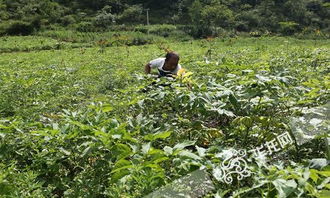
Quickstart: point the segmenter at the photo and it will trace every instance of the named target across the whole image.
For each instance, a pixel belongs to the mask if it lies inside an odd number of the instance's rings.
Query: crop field
[[[110,35],[118,39],[109,41],[98,40],[106,35],[82,35],[74,39],[67,39],[65,33],[46,33],[35,36],[0,37],[0,197],[146,197],[158,197],[155,192],[168,197],[271,197],[330,197],[330,167],[327,162],[330,158],[329,146],[330,94],[330,40],[302,40],[289,37],[229,38],[215,38],[175,41],[150,35],[146,37],[138,33]],[[164,56],[169,49],[180,53],[180,63],[184,69],[176,78],[162,77],[144,74],[144,65],[153,59]],[[195,184],[181,179],[199,171],[203,171],[205,178]],[[227,161],[237,155],[236,151],[247,151],[238,154],[237,161]],[[173,185],[178,181],[184,186]],[[266,154],[260,154],[262,147]],[[242,176],[245,169],[247,174]]]

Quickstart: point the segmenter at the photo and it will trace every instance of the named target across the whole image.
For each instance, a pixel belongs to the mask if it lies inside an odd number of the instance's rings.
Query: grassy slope
[[[132,74],[141,74],[143,70],[143,66],[147,61],[164,55],[164,47],[177,51],[181,56],[181,64],[190,71],[195,72],[198,77],[205,75],[210,76],[220,76],[227,72],[237,71],[254,68],[259,69],[265,68],[274,57],[287,59],[296,52],[308,53],[316,48],[325,49],[329,48],[329,41],[298,40],[287,38],[267,38],[261,39],[248,38],[244,39],[231,39],[208,41],[204,40],[188,42],[126,47],[113,47],[105,48],[105,51],[101,53],[101,48],[88,48],[55,50],[25,53],[6,53],[1,55],[0,62],[2,72],[1,75],[7,74],[8,85],[5,89],[10,92],[18,86],[22,89],[15,90],[20,92],[16,99],[26,100],[29,94],[36,93],[32,98],[48,104],[44,107],[51,106],[59,111],[57,104],[62,104],[60,108],[71,105],[69,93],[77,94],[79,90],[82,90],[82,94],[75,95],[79,101],[92,97],[96,94],[100,94],[98,89],[104,89],[104,86],[110,86],[122,88],[132,85],[126,79],[130,79],[134,82],[132,78]],[[22,103],[22,106],[13,105],[23,111],[30,109],[33,100]],[[205,64],[204,57],[210,50],[209,59],[214,63],[219,62],[219,67],[215,64]],[[30,80],[29,86],[24,84]]]
[[[329,60],[330,41],[297,40],[288,38],[275,38],[251,38],[203,40],[188,42],[179,42],[127,47],[89,48],[54,50],[47,50],[36,52],[25,52],[5,53],[0,55],[0,113],[1,117],[0,128],[1,157],[0,164],[5,180],[1,184],[5,194],[16,193],[16,196],[61,195],[65,192],[69,196],[116,196],[123,194],[137,197],[152,191],[156,187],[188,173],[183,167],[191,159],[183,158],[180,166],[176,162],[177,156],[168,156],[169,159],[155,157],[159,149],[190,139],[194,139],[199,134],[195,131],[203,130],[193,116],[194,109],[188,114],[178,112],[182,119],[183,126],[173,126],[177,134],[172,134],[166,141],[152,142],[153,155],[140,158],[144,154],[139,150],[122,159],[118,156],[124,155],[132,144],[138,147],[148,144],[145,135],[156,130],[146,122],[153,119],[147,117],[149,112],[156,116],[163,116],[159,127],[171,126],[171,119],[178,115],[165,108],[163,114],[156,109],[165,104],[161,101],[147,104],[141,109],[134,107],[142,99],[149,100],[153,96],[139,91],[152,81],[140,80],[144,64],[150,60],[164,55],[164,47],[179,52],[183,66],[194,73],[193,80],[199,84],[208,82],[212,76],[221,85],[232,81],[235,87],[244,86],[254,80],[254,76],[242,76],[242,70],[253,70],[257,73],[275,67],[289,70],[293,76],[299,78],[298,85],[317,90],[312,94],[306,93],[303,100],[311,100],[300,103],[301,105],[322,104],[328,92],[329,82],[326,71]],[[127,188],[113,183],[116,179],[123,177],[120,173],[108,173],[129,163],[136,165],[130,170],[135,179],[128,179]],[[220,126],[215,127],[229,133],[227,139],[235,135],[238,141],[242,140],[241,128],[227,128]],[[271,172],[269,177],[290,178],[296,170],[277,173]],[[122,133],[127,135],[127,139],[119,140],[107,135],[103,130],[113,133]],[[199,133],[203,141],[207,140],[213,144],[218,144],[213,136],[205,138],[207,130]],[[235,191],[237,187],[224,186],[220,183],[217,187]],[[230,73],[239,75],[237,82],[226,75]],[[133,129],[129,129],[129,116],[133,116]],[[96,103],[102,101],[106,106],[90,105],[90,101]],[[275,123],[274,128],[271,132],[284,130]],[[263,140],[252,138],[250,144],[257,144]],[[236,184],[241,188],[251,185],[247,183]],[[190,93],[185,89],[181,89],[177,94]],[[160,165],[152,160],[166,160]],[[63,113],[63,109],[69,109],[74,113]],[[193,94],[203,93],[203,87]],[[150,165],[151,173],[143,168]],[[204,157],[201,163],[207,162],[208,157]],[[190,166],[201,165],[193,161]],[[167,90],[170,97],[177,97]],[[205,63],[205,55],[210,63]],[[249,183],[258,182],[257,178]],[[130,135],[136,140],[129,140]],[[92,109],[86,111],[87,105]],[[266,111],[263,116],[269,116]],[[227,143],[224,138],[222,143]],[[207,124],[211,124],[201,118]]]

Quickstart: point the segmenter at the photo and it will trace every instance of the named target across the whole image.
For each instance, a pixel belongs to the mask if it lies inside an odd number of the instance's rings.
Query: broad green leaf
[[[318,181],[319,177],[317,173],[318,173],[318,171],[314,169],[311,169],[310,172],[310,177],[314,182],[315,183]]]
[[[170,159],[167,157],[162,157],[160,158],[159,158],[153,161],[153,163],[159,163]]]
[[[164,155],[165,154],[163,150],[157,149],[151,147],[148,152],[149,155]]]
[[[116,169],[123,168],[121,167],[126,167],[131,165],[133,164],[129,161],[124,159],[119,159],[121,160],[118,160],[115,164],[112,172],[116,172]]]
[[[239,103],[236,97],[232,94],[229,95],[229,100],[234,107],[235,109],[239,109],[240,107]]]
[[[330,189],[330,184],[326,184],[325,187],[328,189]]]
[[[114,108],[109,105],[104,105],[106,106],[102,106],[102,112],[106,113],[112,111],[113,109]]]
[[[33,134],[37,136],[45,136],[46,137],[51,135],[46,131],[38,130],[40,131],[31,131],[31,134]]]
[[[151,143],[150,142],[142,145],[142,149],[141,150],[143,154],[147,154],[149,151],[151,147]]]
[[[149,134],[144,137],[145,140],[153,141],[157,139],[165,139],[171,135],[171,131],[166,131],[164,132],[160,132],[153,134]]]
[[[204,157],[207,150],[207,149],[200,147],[196,146],[197,151],[199,156],[202,157]]]
[[[90,152],[92,149],[92,147],[88,146],[88,147],[84,149],[84,150],[80,156],[81,157],[83,158],[84,157],[89,153],[90,153]]]
[[[276,189],[277,189],[278,193],[278,197],[280,198],[284,198],[289,197],[289,196],[293,191],[294,193],[295,188],[297,187],[297,183],[293,180],[292,180],[277,179],[272,182]]]
[[[0,124],[0,128],[1,130],[6,129],[10,129],[10,127]],[[1,131],[4,132],[6,131]],[[8,132],[9,132],[9,131],[8,130]]]
[[[112,152],[115,158],[116,157],[117,159],[121,159],[126,157],[132,154],[131,148],[127,145],[118,143],[116,145],[112,147]]]
[[[183,150],[179,152],[178,155],[183,156],[197,160],[201,160],[202,158],[195,154],[187,150]]]
[[[330,191],[328,190],[322,190],[320,193],[320,194],[319,198],[329,198],[330,196]]]
[[[165,146],[163,149],[166,155],[172,155],[173,153],[173,148],[169,147],[170,146]]]
[[[184,140],[184,142],[177,144],[172,148],[175,149],[179,149],[179,150],[189,146],[195,145],[195,141]]]
[[[91,126],[87,125],[84,124],[76,121],[71,121],[70,124],[75,125],[82,129],[83,130],[90,130],[93,128]]]
[[[318,171],[318,175],[319,174],[325,177],[330,177],[330,171]]]
[[[115,171],[111,177],[110,180],[111,183],[114,183],[121,179],[127,175],[131,174],[129,173],[131,172],[127,169],[132,167],[133,166],[128,166],[130,167],[126,167],[119,169],[117,170],[119,171]]]
[[[65,149],[61,147],[60,146],[59,150],[66,155],[69,155],[67,156],[71,155],[71,152],[66,150],[67,149]]]
[[[306,183],[305,187],[306,188],[304,189],[312,195],[318,197],[318,193],[315,187],[309,183]]]

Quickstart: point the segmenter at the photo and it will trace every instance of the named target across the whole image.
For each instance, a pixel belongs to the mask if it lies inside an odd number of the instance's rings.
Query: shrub
[[[113,25],[107,29],[110,31],[134,31],[134,26],[132,26],[123,24],[121,25]]]
[[[172,25],[156,25],[158,26],[153,26],[149,29],[149,33],[158,35],[162,36],[166,36],[166,35],[171,33],[175,31],[176,31],[176,26]]]
[[[22,21],[10,21],[8,22],[3,24],[1,28],[0,32],[3,36],[3,34],[12,35],[27,35],[31,34],[34,30],[33,24],[31,23],[26,22]]]
[[[111,13],[111,8],[110,6],[106,6],[100,11],[99,11],[95,18],[92,20],[94,20],[93,22],[96,27],[100,27],[105,29],[114,24],[115,24],[116,21],[118,17],[117,16],[117,15]]]
[[[213,35],[212,27],[211,26],[201,25],[196,25],[198,26],[194,26],[191,31],[192,34],[191,35],[196,38],[203,38]]]
[[[136,26],[134,30],[138,32],[147,33],[148,33],[149,29],[148,26],[140,25],[141,26]]]
[[[161,40],[161,38],[153,35],[146,35],[142,33],[136,32],[122,32],[120,33],[116,33],[112,35],[110,41],[111,45],[119,46],[126,45],[130,46],[131,45],[140,45],[151,44]]]
[[[236,18],[237,21],[235,25],[236,29],[236,30],[241,31],[245,31],[247,32],[252,30],[252,28],[255,28],[259,26],[259,22],[260,23],[258,14],[253,11],[246,11],[248,12],[243,12],[239,14]]]
[[[179,30],[175,30],[177,31],[173,31],[170,35],[170,38],[172,38],[179,41],[188,41],[194,39],[189,35],[184,32],[185,31]]]
[[[135,28],[135,32],[136,31],[144,33],[148,33],[157,35],[165,37],[167,37],[173,32],[177,30],[176,26],[172,25],[165,24],[161,25],[156,25],[142,26],[138,26]]]
[[[93,23],[89,22],[81,22],[76,25],[76,30],[80,32],[91,32],[95,31],[95,25],[94,27]]]
[[[292,35],[296,32],[297,32],[299,26],[300,25],[292,21],[287,21],[289,22],[279,22],[280,27],[281,29],[281,33],[285,35]]]
[[[61,21],[61,22],[64,26],[68,26],[68,25],[76,23],[76,21],[74,17],[72,16],[74,15],[66,15],[68,16],[64,16]]]
[[[131,6],[125,10],[123,12],[119,17],[119,21],[123,23],[125,22],[132,23],[141,23],[142,19],[143,19],[142,16],[143,9],[142,6],[138,5],[135,5]]]

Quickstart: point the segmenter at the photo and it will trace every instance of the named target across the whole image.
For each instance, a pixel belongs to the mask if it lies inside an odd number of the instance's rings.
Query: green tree
[[[94,24],[99,27],[106,28],[110,26],[116,22],[117,17],[116,15],[111,13],[112,7],[110,6],[106,6],[100,11],[99,11],[94,20]]]
[[[260,17],[258,14],[257,10],[253,9],[253,10],[242,11],[237,14],[235,20],[235,26],[238,31],[251,31],[254,29],[258,29],[260,26]]]
[[[283,5],[282,10],[281,10],[283,14],[287,20],[294,21],[299,24],[303,25],[307,25],[310,24],[311,13],[307,10],[306,5],[306,1],[287,0]]]
[[[7,7],[5,3],[4,4],[4,0],[0,0],[0,22],[4,20],[7,20],[9,17],[7,10]]]
[[[143,10],[143,9],[141,5],[132,5],[123,11],[119,16],[119,21],[122,23],[129,23],[133,24],[142,23],[143,17],[142,18]]]
[[[201,18],[201,12],[203,7],[200,1],[199,0],[195,0],[189,9],[189,15],[191,18],[192,22],[196,24],[200,22]]]
[[[284,21],[280,14],[279,15],[278,10],[276,7],[276,2],[273,0],[264,0],[256,7],[257,13],[260,17],[260,26],[261,28],[269,30],[273,32],[277,32],[279,29],[279,23],[280,21]]]
[[[219,26],[224,28],[228,28],[231,27],[234,17],[233,13],[227,6],[222,4],[217,1],[213,1],[213,3],[204,7],[202,10],[201,15],[201,17],[204,23],[205,23],[208,25],[215,26]]]

